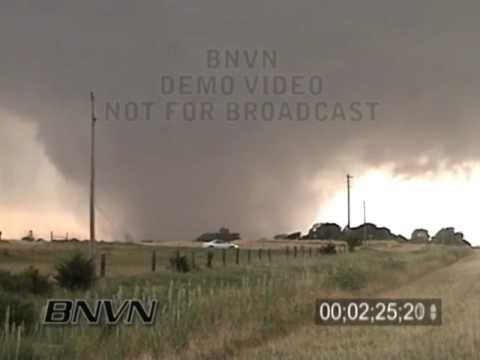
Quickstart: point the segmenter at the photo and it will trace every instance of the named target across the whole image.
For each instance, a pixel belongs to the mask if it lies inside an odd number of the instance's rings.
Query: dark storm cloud
[[[434,169],[440,161],[452,165],[478,159],[479,153],[476,143],[478,104],[480,50],[476,45],[479,27],[476,15],[480,9],[477,2],[417,1],[390,2],[386,1],[212,1],[187,1],[87,1],[70,4],[50,1],[36,2],[25,1],[3,2],[0,6],[0,73],[0,107],[37,124],[39,138],[51,160],[64,176],[78,184],[88,184],[89,109],[88,91],[95,89],[99,106],[98,139],[98,172],[99,196],[116,222],[139,238],[190,238],[199,232],[226,224],[237,230],[252,234],[269,234],[276,229],[282,231],[312,222],[324,193],[311,185],[315,179],[321,179],[327,184],[342,183],[345,170],[393,163],[399,173],[411,175]],[[103,119],[103,104],[107,101],[146,101],[160,99],[160,75],[184,73],[192,75],[206,73],[205,52],[208,48],[231,49],[275,49],[278,53],[278,72],[284,74],[321,74],[326,84],[322,100],[345,102],[374,100],[382,103],[376,121],[344,122],[203,122],[165,121],[157,117],[151,121],[108,122]],[[415,161],[422,156],[429,157],[427,162],[417,166]],[[238,76],[256,71],[241,69],[233,71]],[[245,94],[236,94],[235,100],[243,101]],[[336,171],[339,178],[326,177]],[[230,73],[225,68],[216,74]]]

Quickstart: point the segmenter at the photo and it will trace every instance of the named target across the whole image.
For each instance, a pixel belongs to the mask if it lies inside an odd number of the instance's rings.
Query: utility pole
[[[347,183],[347,212],[348,216],[347,221],[347,228],[350,229],[351,222],[350,207],[350,181],[352,178],[352,176],[348,174],[346,175]]]
[[[363,204],[363,223],[366,224],[366,202],[364,199]]]
[[[95,125],[96,121],[95,112],[95,98],[93,92],[90,93],[91,107],[91,162],[90,195],[90,254],[91,258],[95,258],[95,240],[96,242],[95,233]]]
[[[363,223],[364,231],[363,229],[364,235],[364,241],[367,246],[368,246],[367,237],[366,219],[366,202],[364,199],[363,204]]]

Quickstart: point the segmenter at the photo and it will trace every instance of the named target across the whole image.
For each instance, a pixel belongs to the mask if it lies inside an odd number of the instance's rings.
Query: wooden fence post
[[[214,256],[212,252],[210,251],[212,250],[208,250],[207,253],[207,266],[208,268],[212,268],[213,264],[213,256]]]
[[[152,253],[151,262],[151,268],[152,272],[155,272],[156,270],[156,253],[155,249]]]
[[[259,248],[258,251],[258,257],[261,261],[262,257],[262,248]]]
[[[100,277],[105,277],[106,269],[106,254],[104,253],[101,254],[100,272]]]
[[[177,247],[176,253],[175,270],[175,271],[179,272],[181,271],[180,266],[180,251]]]
[[[248,249],[247,252],[248,263],[250,264],[251,262],[251,249]]]
[[[195,252],[195,250],[192,250],[191,257],[192,270],[193,269],[197,268],[196,267]]]
[[[222,260],[223,266],[226,266],[226,249],[222,249]]]
[[[297,257],[297,248],[295,245],[294,250],[294,257]]]
[[[236,256],[235,261],[236,265],[239,265],[239,261],[240,249],[238,248],[236,248]]]

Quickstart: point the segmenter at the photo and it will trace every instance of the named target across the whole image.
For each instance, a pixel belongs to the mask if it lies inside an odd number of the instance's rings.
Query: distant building
[[[237,232],[230,232],[230,230],[229,229],[225,227],[221,227],[218,232],[204,233],[198,237],[197,236],[196,241],[204,242],[208,242],[217,239],[228,241],[240,240],[240,234]]]
[[[20,240],[27,241],[34,241],[35,239],[33,234],[33,230],[29,230],[28,235],[21,238],[23,239]]]

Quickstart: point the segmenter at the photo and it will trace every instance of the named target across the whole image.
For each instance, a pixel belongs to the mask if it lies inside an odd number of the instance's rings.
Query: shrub
[[[12,274],[8,272],[0,271],[0,288],[4,290],[21,294],[25,294],[28,293],[36,295],[47,295],[51,293],[53,289],[53,287],[47,276],[41,275],[38,270],[33,267],[29,267],[28,269],[18,274]]]
[[[2,289],[6,291],[15,291],[15,293],[18,289],[18,283],[16,282],[15,275],[5,271],[0,271],[0,289]]]
[[[333,255],[337,253],[335,245],[331,243],[330,243],[325,246],[322,246],[319,250],[320,254],[325,255]]]
[[[25,299],[24,297],[4,291],[0,293],[0,323],[2,326],[0,329],[3,329],[8,317],[8,325],[24,325],[28,329],[32,327],[36,319],[36,315],[35,306],[33,302]]]
[[[47,276],[41,275],[39,272],[39,270],[33,267],[29,267],[27,270],[19,274],[20,282],[26,290],[27,289],[31,293],[35,295],[48,295],[52,293],[53,287]]]
[[[75,253],[72,257],[63,261],[56,266],[57,274],[55,277],[61,287],[71,290],[87,290],[93,286],[96,279],[94,261],[79,253]]]

